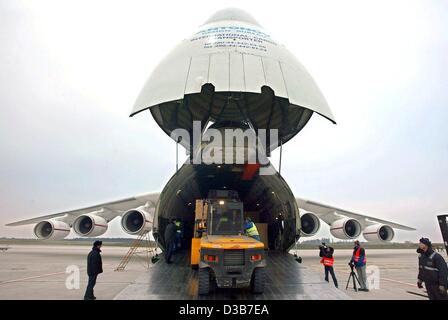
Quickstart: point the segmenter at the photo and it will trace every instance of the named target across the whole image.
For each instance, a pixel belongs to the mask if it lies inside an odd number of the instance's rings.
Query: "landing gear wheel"
[[[256,268],[253,272],[251,284],[251,289],[252,293],[260,294],[263,293],[266,279],[266,275],[265,270],[264,268]]]
[[[198,291],[199,295],[204,295],[209,294],[210,290],[210,276],[209,269],[207,268],[202,268],[198,270],[198,280],[199,284],[198,287]]]

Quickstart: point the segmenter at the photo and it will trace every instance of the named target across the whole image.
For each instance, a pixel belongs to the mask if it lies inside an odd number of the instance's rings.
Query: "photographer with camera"
[[[334,249],[331,247],[325,246],[327,245],[323,242],[321,246],[319,246],[320,251],[318,255],[322,258],[320,262],[324,265],[325,279],[325,281],[329,282],[328,275],[330,273],[332,277],[335,287],[338,288],[338,283],[335,275],[333,266],[334,262],[334,256],[333,258]]]
[[[366,261],[365,249],[361,247],[360,243],[357,239],[354,243],[355,245],[352,257],[349,263],[351,267],[355,267],[357,272],[360,285],[359,291],[364,291],[368,292],[369,290],[367,287]]]

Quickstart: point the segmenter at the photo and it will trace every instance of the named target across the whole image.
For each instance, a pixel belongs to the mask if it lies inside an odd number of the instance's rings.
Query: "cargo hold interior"
[[[160,245],[164,246],[163,236],[165,228],[171,218],[175,218],[181,220],[184,226],[184,238],[182,246],[187,249],[190,245],[193,232],[195,203],[196,199],[206,199],[209,189],[228,190],[236,190],[244,206],[244,215],[250,217],[256,224],[260,223],[260,234],[265,234],[265,242],[270,250],[288,250],[294,243],[296,230],[300,228],[300,220],[296,221],[298,214],[298,208],[294,196],[283,178],[277,173],[270,175],[260,175],[256,173],[252,176],[244,175],[245,165],[200,165],[184,164],[165,186],[155,212],[155,227],[159,236]],[[279,225],[283,225],[282,242],[277,234],[281,231]],[[278,219],[280,213],[284,220],[279,224]]]

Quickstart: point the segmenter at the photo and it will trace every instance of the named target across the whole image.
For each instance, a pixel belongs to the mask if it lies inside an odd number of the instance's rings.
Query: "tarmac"
[[[359,300],[427,300],[425,291],[417,288],[418,261],[417,252],[413,249],[366,249],[367,264],[370,290],[367,292],[357,291],[353,290],[353,284],[351,280],[346,291],[347,281],[350,275],[350,268],[348,264],[352,255],[352,250],[342,250],[335,250],[334,257],[335,257],[334,270],[339,283],[339,288],[347,293],[352,299]],[[301,250],[299,255],[303,257],[303,264],[312,270],[320,273],[323,278],[323,266],[319,263],[320,259],[318,250]],[[331,276],[330,277],[330,283],[332,283]]]
[[[186,299],[211,300],[347,300],[351,299],[346,293],[331,286],[319,277],[318,273],[303,265],[297,263],[292,255],[282,252],[269,252],[265,255],[266,261],[266,279],[264,292],[260,294],[252,294],[249,287],[231,289],[214,286],[208,295],[198,296],[198,271],[191,269],[189,253],[185,251],[177,254],[173,264],[167,265],[164,261],[160,261],[148,272],[139,277],[135,282],[127,287],[116,296],[116,300],[182,300]]]
[[[270,263],[272,270],[279,270],[275,274],[276,279],[268,279],[267,289],[264,296],[258,297],[251,296],[246,289],[219,289],[209,298],[216,299],[345,299],[402,300],[426,300],[425,291],[416,287],[417,267],[417,255],[415,250],[403,249],[368,249],[367,259],[373,279],[370,292],[354,292],[352,283],[345,289],[350,270],[347,264],[351,255],[351,250],[335,250],[335,270],[339,283],[339,289],[334,288],[330,277],[330,284],[323,280],[323,266],[319,263],[318,250],[299,250],[299,255],[304,259],[302,264],[297,263],[292,255],[280,259],[274,258],[274,263]],[[0,299],[36,299],[40,300],[55,299],[82,299],[87,282],[86,267],[86,256],[90,250],[90,246],[57,245],[11,245],[7,251],[0,253]],[[183,260],[181,264],[182,256],[178,254],[179,264],[165,265],[162,259],[154,265],[148,263],[143,253],[138,257],[134,257],[123,272],[113,271],[129,248],[123,247],[109,247],[105,244],[102,251],[104,273],[99,275],[95,291],[98,300],[120,299],[189,299],[196,298],[195,289],[195,274]],[[167,294],[168,290],[163,290],[164,286],[173,289],[177,288],[178,296]],[[76,273],[72,270],[79,270],[79,287],[75,285]],[[155,282],[159,275],[164,275],[164,284]],[[180,283],[177,278],[182,274],[188,281]],[[282,273],[286,268],[288,273]]]
[[[86,258],[91,248],[87,246],[79,246],[63,245],[59,246],[45,245],[40,246],[30,245],[10,245],[8,250],[0,253],[0,299],[53,300],[79,300],[83,298],[88,278],[86,272]],[[104,246],[102,251],[103,273],[99,275],[95,289],[95,294],[99,300],[113,299],[121,290],[132,283],[138,276],[147,271],[143,259],[135,258],[130,262],[124,272],[115,272],[114,270],[129,248],[124,247],[110,247]],[[74,273],[66,273],[67,269],[71,270],[79,268],[79,288],[73,285],[74,281],[70,281],[69,275],[74,276]],[[65,286],[68,278],[69,286]]]

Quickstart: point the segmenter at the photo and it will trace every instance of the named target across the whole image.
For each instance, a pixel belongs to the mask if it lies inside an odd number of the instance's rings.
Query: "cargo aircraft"
[[[195,201],[206,197],[209,190],[235,190],[244,204],[244,212],[250,212],[256,223],[265,223],[268,228],[268,245],[270,249],[288,251],[300,237],[314,236],[319,230],[322,222],[329,225],[331,234],[338,239],[356,239],[362,235],[367,241],[390,242],[394,237],[394,229],[415,230],[410,227],[295,196],[282,175],[268,161],[272,151],[286,143],[303,129],[313,114],[323,117],[336,124],[335,119],[324,97],[313,79],[303,66],[285,47],[274,40],[253,17],[241,10],[231,8],[216,12],[189,38],[184,40],[163,59],[151,74],[135,103],[131,116],[148,110],[163,131],[185,149],[189,157],[170,179],[161,192],[142,194],[76,209],[51,214],[7,224],[11,226],[34,224],[34,234],[39,239],[58,240],[67,237],[72,229],[79,237],[95,237],[104,234],[113,219],[120,217],[123,231],[133,236],[152,231],[163,249],[165,244],[163,237],[165,228],[173,217],[183,222],[185,238],[193,237]],[[244,143],[242,147],[245,151],[264,150],[267,156],[250,163],[245,155],[243,161],[218,163],[204,160],[203,155],[210,137],[219,133],[225,134],[228,129],[274,132],[274,137],[268,134],[256,144]],[[282,238],[280,245],[272,238],[277,236],[271,232],[281,220]],[[187,138],[195,135],[195,129],[203,139]],[[231,159],[236,148],[230,147]]]

